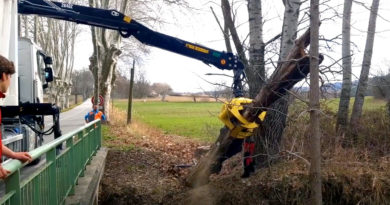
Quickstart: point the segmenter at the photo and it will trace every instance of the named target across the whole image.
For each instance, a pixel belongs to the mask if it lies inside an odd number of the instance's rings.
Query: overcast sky
[[[205,90],[212,90],[213,86],[203,80],[204,78],[211,82],[219,83],[224,82],[230,85],[232,79],[219,77],[205,76],[206,73],[222,73],[217,68],[208,66],[202,62],[172,53],[156,48],[151,48],[149,55],[144,57],[142,63],[135,68],[145,71],[147,78],[150,82],[163,82],[167,83],[177,92],[195,92]],[[199,0],[196,1],[190,1],[190,5],[194,10],[179,10],[164,6],[159,15],[167,23],[154,29],[160,32],[192,42],[201,44],[207,47],[222,51],[226,50],[221,32],[210,10],[211,5],[221,18],[220,9],[216,3],[221,1]],[[379,16],[377,20],[377,33],[375,43],[372,65],[372,75],[376,75],[380,70],[387,71],[390,66],[390,58],[388,52],[388,48],[390,44],[390,1],[382,0],[380,6]],[[369,11],[357,4],[354,4],[352,18],[352,41],[358,46],[354,51],[353,61],[354,65],[353,72],[355,76],[359,76],[367,29],[368,25]],[[264,40],[266,41],[280,32],[283,15],[283,6],[281,1],[268,0],[263,2],[263,12],[266,22],[264,26]],[[88,67],[89,63],[88,60],[92,53],[92,45],[89,30],[87,26],[82,26],[83,33],[77,38],[75,65],[77,69]],[[321,26],[320,33],[326,38],[332,38],[341,33],[341,19],[334,17],[330,20],[324,21]],[[246,1],[239,1],[237,4],[238,8],[237,25],[240,25],[239,30],[241,39],[245,38],[248,32],[247,14]],[[335,59],[341,58],[341,47],[335,45],[333,52],[323,50],[320,52],[330,55]],[[331,6],[342,14],[342,0],[332,0]],[[334,12],[330,10],[325,14],[320,17],[325,18],[334,16]],[[371,0],[360,0],[370,7],[371,5]],[[122,65],[124,70],[129,69],[131,65]],[[342,76],[336,76],[335,81],[340,80]],[[323,63],[331,63],[330,58]],[[230,71],[222,72],[231,75]]]

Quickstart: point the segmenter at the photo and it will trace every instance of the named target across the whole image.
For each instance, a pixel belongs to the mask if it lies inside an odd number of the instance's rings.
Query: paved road
[[[66,112],[61,113],[60,116],[60,124],[61,130],[63,135],[72,131],[84,125],[85,125],[84,117],[87,113],[88,112],[92,110],[92,105],[90,100],[89,99],[85,101],[85,102],[78,106]],[[50,128],[53,124],[52,120],[52,116],[45,116],[45,121],[46,129]],[[53,140],[54,140],[54,135],[44,136],[44,144],[45,144]]]
[[[61,130],[63,135],[72,131],[84,125],[85,125],[84,116],[92,109],[92,105],[90,100],[88,99],[80,105],[66,112],[60,113],[60,124]],[[38,165],[24,167],[21,171],[21,176],[22,180],[29,176],[43,164],[45,163],[45,156],[43,156],[41,161]],[[49,129],[53,124],[51,116],[45,116],[45,129]],[[48,143],[54,140],[54,135],[44,136],[44,144]],[[0,185],[0,197],[4,195],[4,190],[5,190],[3,182],[1,180]]]

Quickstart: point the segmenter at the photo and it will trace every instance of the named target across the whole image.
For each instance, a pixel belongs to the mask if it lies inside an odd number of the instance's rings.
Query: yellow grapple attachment
[[[234,98],[229,102],[225,103],[222,108],[220,115],[219,113],[219,118],[231,131],[231,136],[240,139],[244,139],[252,135],[254,130],[259,126],[256,122],[249,122],[242,116],[240,112],[244,109],[244,105],[251,103],[254,100],[247,98]],[[264,121],[266,114],[265,110],[259,116],[260,121]]]

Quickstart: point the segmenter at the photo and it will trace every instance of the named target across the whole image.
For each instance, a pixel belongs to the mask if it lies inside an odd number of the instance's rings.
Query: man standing
[[[14,64],[10,61],[9,61],[4,57],[0,55],[0,98],[5,98],[5,94],[9,88],[11,79],[11,75],[15,73],[15,69]],[[26,152],[14,152],[4,145],[2,144],[2,140],[0,140],[0,160],[2,156],[3,153],[6,157],[10,158],[17,159],[23,162],[30,161],[32,160],[31,156]],[[4,169],[0,163],[0,178],[5,179],[10,172],[9,171]],[[0,110],[0,126],[1,124],[1,108]],[[2,139],[1,136],[1,128],[0,131],[0,139]]]
[[[103,114],[104,113],[98,110],[98,106],[97,105],[93,105],[93,110],[85,115],[85,121],[86,123],[91,122],[98,119],[105,121],[106,119],[105,115]]]

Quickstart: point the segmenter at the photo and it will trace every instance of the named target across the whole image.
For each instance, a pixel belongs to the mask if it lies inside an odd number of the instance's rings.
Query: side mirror
[[[45,79],[47,83],[50,82],[52,82],[54,79],[53,75],[53,71],[51,67],[46,67],[45,70]]]

